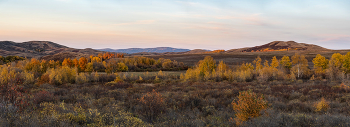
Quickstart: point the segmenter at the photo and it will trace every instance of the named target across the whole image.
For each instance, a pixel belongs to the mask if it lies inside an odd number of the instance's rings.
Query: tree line
[[[9,63],[21,60],[25,60],[25,58],[17,56],[5,56],[7,57],[0,56],[0,65]]]
[[[333,80],[343,80],[349,78],[350,70],[350,52],[345,55],[341,55],[340,53],[334,53],[330,59],[327,58],[319,54],[312,60],[314,67],[309,67],[309,62],[304,55],[296,54],[290,57],[288,56],[283,56],[280,60],[275,56],[271,58],[271,61],[265,60],[264,62],[259,56],[251,63],[244,63],[237,68],[230,68],[221,60],[217,65],[215,60],[212,57],[208,56],[203,60],[199,61],[197,65],[193,68],[189,68],[185,74],[180,76],[182,80],[189,81],[206,81],[210,80],[215,81],[221,81],[225,80],[232,81],[239,81],[243,82],[255,80],[261,81],[284,80],[289,80],[293,81],[301,79],[304,80],[328,79]]]

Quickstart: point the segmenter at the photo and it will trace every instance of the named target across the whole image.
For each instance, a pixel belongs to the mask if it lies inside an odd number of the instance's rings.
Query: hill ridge
[[[32,41],[22,42],[4,41],[0,41],[0,55],[3,56],[8,56],[12,55],[24,57],[33,58],[33,57],[37,58],[45,56],[58,54],[61,53],[70,53],[72,57],[73,56],[82,56],[91,55],[101,53],[103,52],[91,49],[78,49],[72,48],[62,45],[49,41]]]
[[[258,52],[277,51],[318,51],[331,50],[320,46],[312,44],[300,43],[293,41],[275,41],[262,45],[253,47],[249,47],[237,49],[233,49],[226,51],[229,52]]]
[[[137,53],[158,53],[175,52],[186,52],[191,50],[187,49],[180,48],[166,47],[156,47],[154,48],[135,48],[119,49],[113,49],[109,48],[99,49],[96,50],[103,51],[111,52],[126,53],[130,54]]]

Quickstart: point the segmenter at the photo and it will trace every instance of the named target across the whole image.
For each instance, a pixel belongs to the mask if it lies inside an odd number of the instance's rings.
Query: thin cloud
[[[194,26],[190,27],[184,27],[187,29],[204,29],[217,30],[228,30],[228,28],[221,27],[217,27],[205,26]]]
[[[326,42],[340,40],[350,40],[350,35],[323,35],[321,36],[326,38],[323,38],[319,41],[322,42]]]
[[[73,0],[56,0],[54,1],[65,2],[71,2]]]
[[[153,20],[141,20],[139,21],[133,22],[123,23],[113,24],[117,26],[132,25],[147,24],[152,24],[157,21]]]
[[[175,1],[178,3],[179,3],[190,6],[194,6],[200,4],[195,2],[179,1]]]
[[[253,14],[241,16],[218,16],[214,17],[215,19],[228,20],[235,20],[235,19],[244,21],[244,24],[252,25],[263,26],[267,26],[272,24],[271,22],[264,20],[261,16],[260,17],[261,13],[256,13],[258,14]]]

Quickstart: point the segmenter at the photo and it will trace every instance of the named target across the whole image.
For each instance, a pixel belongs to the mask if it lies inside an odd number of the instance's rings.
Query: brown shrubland
[[[113,58],[106,54],[89,58],[80,58],[64,61],[45,61],[34,59],[6,63],[0,67],[0,126],[235,126],[239,125],[244,126],[350,126],[350,109],[348,104],[350,100],[349,87],[349,53],[345,55],[335,54],[328,59],[320,54],[312,60],[313,66],[306,65],[311,61],[298,54],[292,56],[276,57],[269,58],[267,62],[260,57],[256,58],[254,63],[245,62],[233,67],[224,61],[215,61],[212,57],[207,57],[185,72],[170,72],[166,70],[184,70],[188,68],[179,62],[165,59],[155,59],[144,57]],[[89,72],[85,72],[90,62]]]

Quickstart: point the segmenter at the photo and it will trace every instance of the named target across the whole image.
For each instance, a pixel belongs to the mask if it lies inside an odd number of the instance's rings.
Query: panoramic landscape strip
[[[350,0],[97,0],[0,0],[0,127],[350,127]]]
[[[38,54],[39,58],[29,58],[18,56],[0,56],[0,66],[1,126],[209,126],[282,126],[286,125],[297,126],[348,126],[350,121],[348,106],[350,88],[349,84],[350,72],[350,52],[324,49],[324,56],[312,50],[259,50],[247,54],[248,49],[233,53],[229,51],[202,52],[189,54],[185,52],[181,53],[164,55],[148,55],[104,52],[86,57],[80,56],[79,52],[65,53],[59,53],[50,57],[40,55],[46,50],[37,50],[41,48],[31,46],[33,52],[24,49],[24,53]],[[283,44],[273,42],[259,47],[274,49]],[[186,65],[192,56],[197,56],[198,62]],[[239,62],[240,57],[252,62]],[[236,64],[228,64],[224,61],[233,62],[229,58],[233,59]],[[34,42],[38,44],[44,45],[48,42]],[[187,57],[180,60],[179,57]],[[258,46],[251,49],[258,49]]]

